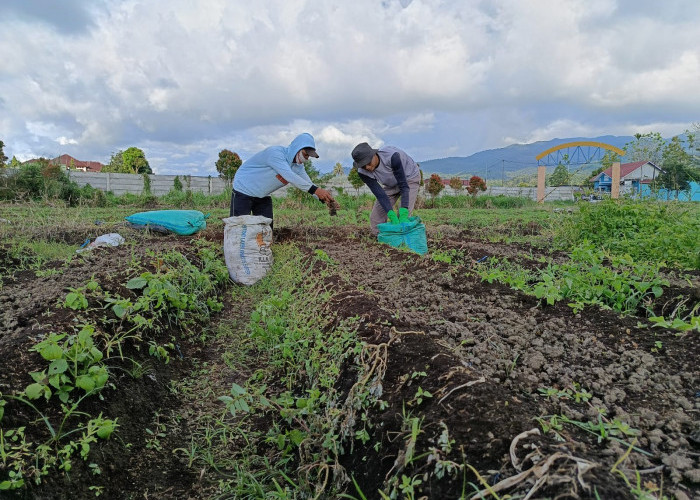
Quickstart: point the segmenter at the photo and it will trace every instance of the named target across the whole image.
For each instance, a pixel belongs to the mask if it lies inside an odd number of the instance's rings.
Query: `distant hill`
[[[559,138],[546,141],[540,141],[528,144],[516,144],[501,148],[482,151],[467,157],[450,157],[423,161],[419,162],[424,174],[438,173],[442,176],[453,176],[468,177],[472,175],[478,175],[485,178],[510,178],[517,175],[521,175],[536,171],[537,163],[535,157],[550,148],[565,143],[579,141],[588,141],[605,143],[621,148],[626,144],[634,140],[634,136],[601,136],[593,138]],[[584,169],[591,171],[596,168],[596,164]]]

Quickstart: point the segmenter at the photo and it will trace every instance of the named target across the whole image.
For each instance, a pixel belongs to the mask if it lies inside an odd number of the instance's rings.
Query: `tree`
[[[431,196],[433,200],[434,205],[435,198],[444,188],[441,177],[437,174],[433,173],[429,179],[427,184],[426,189]]]
[[[112,173],[126,173],[123,168],[123,152],[119,151],[115,153],[112,153],[110,159],[109,163],[102,168],[101,172]]]
[[[152,174],[153,172],[149,165],[144,153],[141,149],[134,147],[130,147],[122,153],[124,168],[128,170],[128,173],[145,174]]]
[[[564,165],[560,163],[555,169],[551,175],[549,179],[549,186],[560,186],[569,185],[570,181],[570,176],[568,170]]]
[[[21,165],[21,164],[17,159],[15,156],[13,156],[10,162],[10,168],[14,168],[15,169],[20,167]]]
[[[362,187],[364,183],[359,174],[357,168],[352,168],[349,173],[347,178],[353,188],[355,188],[359,197],[359,191],[360,187]]]
[[[657,166],[661,163],[663,151],[666,143],[660,133],[656,132],[651,132],[646,134],[639,133],[635,134],[635,140],[627,143],[623,148],[626,152],[625,157],[626,162],[647,161],[654,162]]]
[[[219,157],[215,164],[219,177],[225,181],[228,187],[231,187],[233,179],[238,169],[243,162],[238,154],[227,149],[224,149],[219,152]]]
[[[333,171],[333,176],[342,176],[344,172],[342,164],[338,162],[338,163],[335,164]]]
[[[474,197],[478,194],[479,191],[486,191],[487,188],[486,183],[481,177],[477,176],[473,176],[469,179],[467,189],[468,193]]]
[[[675,191],[676,199],[678,196],[678,192],[690,189],[690,181],[694,180],[697,175],[693,168],[693,157],[684,147],[682,142],[678,136],[674,136],[664,149],[662,155],[662,165],[663,171],[656,180],[658,186]]]
[[[454,177],[450,179],[449,186],[457,193],[458,193],[462,190],[463,186],[462,181],[459,177]]]
[[[0,140],[0,168],[5,168],[6,166],[6,162],[8,159],[4,152],[4,142]]]
[[[103,167],[102,172],[117,173],[142,174],[152,174],[153,172],[146,159],[144,152],[140,149],[135,147],[131,147],[124,151],[119,151],[116,153],[112,153],[109,164]]]

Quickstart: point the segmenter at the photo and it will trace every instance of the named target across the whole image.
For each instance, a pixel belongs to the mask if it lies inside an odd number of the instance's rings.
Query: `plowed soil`
[[[333,291],[332,305],[340,318],[359,317],[359,333],[366,342],[387,348],[382,392],[388,407],[371,415],[376,424],[366,448],[357,443],[341,464],[368,498],[377,498],[391,476],[420,478],[414,498],[467,498],[486,483],[500,496],[539,498],[635,498],[616,467],[632,483],[647,491],[680,499],[700,497],[700,346],[696,333],[680,335],[673,331],[650,327],[644,317],[627,317],[592,307],[575,314],[565,303],[550,306],[503,285],[483,283],[471,270],[477,260],[500,255],[526,262],[547,253],[546,249],[485,242],[450,227],[428,228],[430,252],[459,251],[460,257],[449,264],[379,244],[358,227],[320,229],[275,227],[275,243],[294,243],[311,257],[320,249],[332,260],[324,286]],[[119,375],[119,389],[109,389],[85,411],[119,417],[121,437],[95,446],[90,459],[102,467],[99,476],[79,469],[14,494],[21,498],[94,498],[87,485],[101,486],[105,498],[206,498],[204,483],[217,481],[192,469],[171,450],[188,445],[191,430],[184,421],[180,430],[171,428],[158,449],[145,446],[145,427],[153,428],[154,416],[177,408],[180,403],[168,389],[171,381],[190,373],[194,365],[209,364],[214,384],[240,380],[241,375],[222,364],[218,350],[184,342],[178,346],[182,355],[167,365],[154,364],[148,375],[138,379]],[[82,319],[56,305],[69,289],[81,286],[93,276],[101,283],[125,283],[134,254],[133,247],[98,249],[72,267],[52,276],[39,277],[32,271],[20,271],[4,281],[0,293],[0,391],[7,394],[31,383],[27,373],[41,368],[42,359],[28,349],[50,331],[63,331]],[[654,304],[655,309],[670,308],[682,301],[690,307],[699,301],[697,273],[690,282],[679,280]],[[186,254],[190,239],[155,235],[144,238],[140,251],[177,248]],[[420,420],[413,461],[406,465],[407,441],[404,426],[406,412]],[[9,403],[2,424],[9,427],[37,418],[28,408]],[[213,322],[239,320],[236,324],[246,325],[251,305],[228,306]],[[449,460],[462,467],[464,471],[437,479],[436,460]],[[453,441],[443,455],[428,452],[438,447],[445,428]],[[221,230],[211,229],[198,236],[222,241]],[[353,372],[341,374],[340,388],[353,385]],[[432,395],[417,402],[418,387]],[[0,248],[0,263],[12,260]],[[543,394],[548,390],[561,391],[558,397]],[[586,422],[600,425],[586,430]],[[580,398],[585,389],[591,397]]]

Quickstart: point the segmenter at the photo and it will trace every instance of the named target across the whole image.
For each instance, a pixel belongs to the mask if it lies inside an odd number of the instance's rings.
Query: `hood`
[[[292,164],[296,155],[302,148],[310,147],[316,149],[314,138],[308,133],[302,133],[292,140],[292,141],[287,149],[286,156],[287,161]]]

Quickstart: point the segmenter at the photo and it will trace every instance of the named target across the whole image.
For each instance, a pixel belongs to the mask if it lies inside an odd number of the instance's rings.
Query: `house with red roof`
[[[102,163],[95,161],[80,161],[66,154],[60,156],[49,161],[50,164],[63,166],[67,170],[73,169],[74,170],[78,170],[86,172],[100,172],[104,166]]]
[[[626,191],[640,192],[642,184],[651,184],[664,171],[651,161],[638,161],[620,165],[620,183]],[[612,184],[612,167],[609,168],[590,179],[594,186],[594,189],[598,191],[610,192]]]

